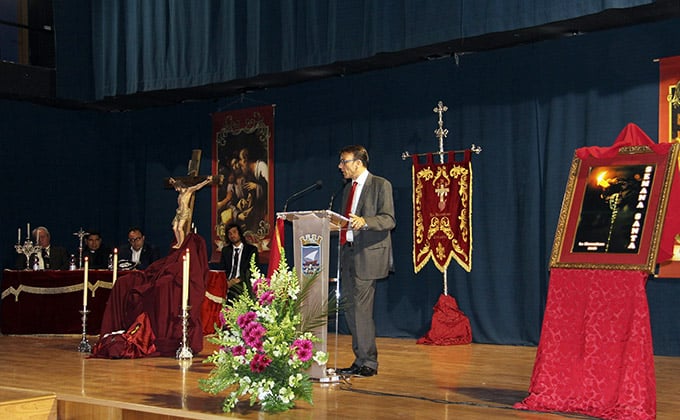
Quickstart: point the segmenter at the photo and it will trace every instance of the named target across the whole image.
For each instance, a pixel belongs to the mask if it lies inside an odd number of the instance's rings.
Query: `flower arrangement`
[[[254,298],[245,293],[230,307],[224,305],[220,314],[221,326],[217,326],[215,335],[207,340],[220,346],[204,361],[215,365],[208,378],[199,380],[199,386],[205,392],[216,394],[230,387],[235,387],[223,402],[223,411],[231,411],[241,399],[249,398],[251,407],[258,402],[264,411],[273,412],[284,411],[294,407],[296,399],[312,403],[312,385],[310,377],[304,372],[314,363],[324,366],[329,359],[326,353],[313,350],[314,343],[320,341],[310,332],[304,330],[300,304],[304,297],[306,287],[301,288],[296,274],[289,269],[284,255],[282,255],[279,266],[270,279],[262,277],[253,259],[251,264]]]

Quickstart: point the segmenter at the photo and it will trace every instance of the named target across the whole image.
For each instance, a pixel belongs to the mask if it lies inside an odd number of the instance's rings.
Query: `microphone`
[[[333,193],[330,198],[330,200],[328,210],[332,210],[333,205],[334,201],[335,198],[338,193],[341,192],[350,179],[346,178],[343,178],[343,180],[339,188],[335,191]]]
[[[286,199],[283,209],[283,212],[285,212],[290,201],[294,199],[298,198],[308,192],[313,190],[322,188],[323,184],[322,180],[317,180],[315,183],[297,192],[296,192]]]

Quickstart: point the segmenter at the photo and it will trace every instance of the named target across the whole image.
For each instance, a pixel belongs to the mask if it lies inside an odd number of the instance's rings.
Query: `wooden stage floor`
[[[198,379],[207,377],[212,365],[201,363],[214,346],[207,343],[202,354],[195,357],[189,369],[183,372],[174,358],[147,358],[132,360],[91,359],[76,351],[81,336],[66,336],[0,336],[0,365],[2,369],[2,381],[0,385],[0,404],[19,390],[31,394],[52,394],[56,396],[59,419],[180,419],[184,418],[205,419],[399,419],[532,419],[587,418],[579,415],[529,412],[512,409],[512,405],[526,397],[535,356],[536,347],[487,345],[439,346],[416,345],[413,339],[379,338],[380,364],[379,375],[369,378],[355,378],[348,382],[314,385],[314,405],[299,402],[295,409],[281,414],[264,414],[245,406],[232,413],[222,413],[221,408],[222,396],[212,396],[198,389]],[[680,387],[680,357],[656,357],[658,419],[678,418]],[[351,363],[349,336],[340,335],[337,340],[338,368]],[[335,335],[329,334],[330,367],[335,366]],[[97,337],[88,337],[92,345]]]

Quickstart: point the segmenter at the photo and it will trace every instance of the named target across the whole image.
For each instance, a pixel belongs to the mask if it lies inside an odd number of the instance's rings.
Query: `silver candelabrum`
[[[41,252],[41,246],[36,244],[34,245],[33,241],[28,237],[23,244],[17,243],[15,247],[17,253],[25,255],[26,259],[26,270],[31,270],[32,268],[31,260],[31,256]]]

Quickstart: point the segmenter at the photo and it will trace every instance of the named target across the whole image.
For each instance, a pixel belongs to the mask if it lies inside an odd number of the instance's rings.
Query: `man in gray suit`
[[[376,375],[378,370],[377,352],[373,314],[375,286],[377,280],[387,277],[393,262],[392,255],[391,230],[396,226],[391,183],[384,178],[372,175],[368,170],[369,160],[368,153],[362,145],[345,146],[340,153],[340,161],[338,167],[348,182],[343,192],[343,207],[345,215],[349,218],[346,231],[340,233],[341,251],[340,255],[341,267],[341,294],[345,308],[345,317],[352,336],[352,346],[355,358],[351,367],[337,370],[339,374],[366,377]]]

